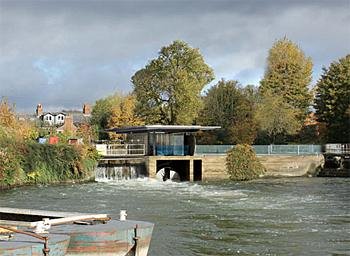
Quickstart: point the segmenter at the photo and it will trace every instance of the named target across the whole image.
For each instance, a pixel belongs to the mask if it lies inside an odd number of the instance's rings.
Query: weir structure
[[[140,126],[119,127],[102,131],[124,135],[124,140],[108,141],[95,141],[96,148],[101,155],[100,165],[109,171],[103,173],[107,178],[116,176],[122,178],[131,178],[138,174],[152,178],[157,178],[164,181],[168,179],[186,181],[193,181],[202,180],[203,176],[203,160],[201,156],[195,156],[196,142],[194,134],[196,132],[217,129],[221,128],[218,126],[194,126],[172,125],[144,125]]]
[[[221,128],[216,126],[187,126],[165,125],[145,125],[141,126],[119,127],[103,131],[123,135],[123,140],[107,141],[95,141],[94,144],[102,157],[96,172],[95,180],[114,180],[136,178],[141,176],[163,180],[197,181],[229,179],[229,175],[226,170],[226,153],[235,145],[196,145],[195,132],[211,130]],[[277,177],[312,175],[318,165],[323,164],[322,146],[318,145],[252,145],[258,157],[267,170],[264,176],[279,176]]]
[[[350,177],[350,144],[326,144],[325,147],[324,160],[325,162],[322,169],[317,176],[322,177]]]

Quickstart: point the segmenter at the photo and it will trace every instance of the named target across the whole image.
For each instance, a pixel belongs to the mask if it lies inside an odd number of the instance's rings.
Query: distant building
[[[39,116],[40,121],[41,120],[45,123],[51,126],[54,125],[60,125],[64,124],[65,120],[66,114],[62,112],[46,112]]]
[[[56,132],[59,133],[68,133],[74,137],[76,136],[76,133],[78,129],[78,127],[74,125],[73,120],[73,116],[66,116],[65,119],[64,124],[60,127],[56,129]]]
[[[76,133],[81,125],[89,123],[90,113],[89,104],[84,104],[82,111],[74,110],[63,110],[59,112],[44,112],[42,104],[38,104],[34,114],[26,113],[22,113],[16,114],[17,118],[20,120],[31,122],[42,121],[44,125],[53,126],[58,126],[55,132],[62,133],[68,133],[72,135],[72,136],[76,136]]]

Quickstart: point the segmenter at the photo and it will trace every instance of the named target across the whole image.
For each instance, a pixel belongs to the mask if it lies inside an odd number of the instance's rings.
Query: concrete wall
[[[313,172],[317,166],[323,163],[323,155],[285,156],[268,155],[266,156],[257,156],[267,169],[267,171],[263,176],[276,176],[280,177],[293,176],[302,176]],[[229,179],[229,176],[226,170],[226,156],[149,156],[144,158],[145,166],[150,178],[156,178],[157,166],[157,161],[172,160],[178,160],[189,161],[189,180],[193,181],[193,160],[202,160],[202,180],[216,180]]]
[[[301,176],[315,172],[316,167],[323,163],[324,159],[323,155],[304,155],[298,156],[268,155],[266,156],[258,156],[261,162],[267,169],[265,176],[280,176],[284,177],[289,176]]]

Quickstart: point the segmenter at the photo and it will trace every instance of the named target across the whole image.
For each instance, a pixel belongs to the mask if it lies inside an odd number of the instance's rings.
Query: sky
[[[218,82],[221,78],[238,80],[242,85],[252,84],[257,86],[264,75],[268,53],[276,40],[280,40],[285,36],[300,47],[313,60],[313,86],[322,75],[322,67],[329,67],[330,63],[344,57],[350,53],[350,0],[319,1],[315,0],[276,0],[272,1],[258,0],[231,1],[213,0],[159,0],[155,1],[145,0],[132,1],[52,0],[30,1],[0,0],[0,96],[8,97],[9,101],[16,103],[16,111],[20,113],[34,113],[37,104],[43,104],[43,111],[81,110],[84,103],[92,105],[97,100],[117,92],[126,94],[132,91],[131,77],[151,60],[157,58],[159,50],[177,40],[185,41],[193,48],[199,48],[206,64],[214,69],[216,79],[204,88],[203,92]]]

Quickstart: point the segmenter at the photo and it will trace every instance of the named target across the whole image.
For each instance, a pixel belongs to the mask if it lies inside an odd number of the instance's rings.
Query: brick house
[[[76,136],[77,131],[79,130],[79,126],[84,123],[88,123],[90,117],[89,104],[84,104],[83,111],[71,110],[67,111],[63,110],[60,112],[43,112],[43,108],[41,104],[38,104],[36,111],[37,118],[43,121],[51,126],[53,125],[60,126],[56,130],[56,132],[61,133],[68,133],[72,136]]]
[[[73,120],[73,116],[66,116],[65,119],[64,124],[58,128],[56,130],[57,133],[68,133],[74,137],[76,136],[76,133],[78,129],[78,127],[74,125]]]

